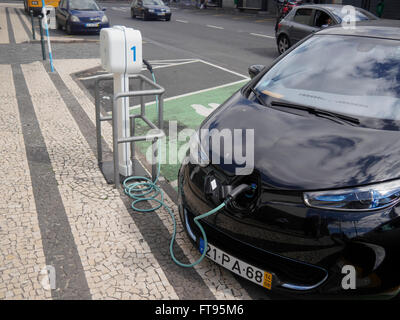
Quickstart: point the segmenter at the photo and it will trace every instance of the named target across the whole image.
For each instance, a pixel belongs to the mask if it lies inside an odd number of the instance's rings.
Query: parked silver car
[[[326,27],[342,23],[348,21],[357,21],[375,20],[380,19],[373,14],[363,9],[357,7],[353,7],[354,11],[350,12],[344,5],[321,4],[317,5],[303,5],[293,8],[288,15],[284,17],[281,21],[277,22],[276,31],[276,39],[279,53],[281,54],[297,42],[312,33]]]

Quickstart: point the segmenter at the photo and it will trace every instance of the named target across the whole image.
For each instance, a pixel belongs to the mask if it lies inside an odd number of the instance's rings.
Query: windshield
[[[306,105],[321,109],[354,116],[357,118],[364,117],[382,120],[400,120],[400,41],[350,36],[322,35],[316,35],[291,52],[281,60],[262,77],[255,87],[260,94],[262,98],[270,97],[283,99],[293,103]]]
[[[100,9],[96,2],[93,0],[70,0],[70,10],[89,10],[100,11]]]
[[[356,21],[354,22],[369,20],[374,20],[378,19],[376,16],[369,12],[360,8],[354,7],[353,6],[354,11],[353,12],[349,12],[348,10],[343,9],[343,7],[335,8],[330,7],[332,8],[328,8],[336,17],[340,24],[345,18],[347,22],[348,21]]]
[[[143,3],[145,5],[157,5],[164,6],[164,5],[163,1],[159,0],[144,0]]]

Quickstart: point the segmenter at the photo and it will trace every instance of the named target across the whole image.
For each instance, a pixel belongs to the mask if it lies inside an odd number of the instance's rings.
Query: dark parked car
[[[140,17],[144,20],[157,19],[163,19],[170,22],[171,16],[171,11],[169,7],[161,0],[134,0],[131,4],[131,17],[133,18]]]
[[[355,30],[331,27],[312,34],[282,55],[269,67],[255,66],[249,69],[253,79],[205,119],[199,130],[198,153],[192,152],[179,171],[179,213],[189,238],[201,252],[204,244],[201,234],[194,221],[195,217],[225,203],[225,207],[200,221],[205,230],[209,244],[206,250],[208,258],[237,274],[274,292],[307,297],[394,297],[400,290],[400,28],[400,21],[391,21],[388,27],[382,19],[371,25],[359,24]],[[253,170],[242,176],[239,170],[246,165],[243,161],[224,151],[225,147],[246,149],[251,146],[253,151]],[[239,129],[239,140],[224,140],[224,150],[213,147],[223,145],[220,133]],[[244,130],[254,130],[254,141],[248,140]]]
[[[341,24],[349,12],[343,9],[344,5],[337,5],[321,4],[319,5],[304,5],[293,8],[276,26],[276,37],[278,49],[280,54],[286,51],[291,46],[308,35],[321,29],[330,26]],[[355,11],[352,21],[358,22],[368,20],[376,20],[380,18],[363,9],[354,7]]]
[[[66,32],[69,34],[80,32],[94,32],[99,33],[102,28],[109,28],[109,21],[107,17],[104,13],[105,9],[101,9],[94,0],[60,0],[59,6],[56,10],[56,19],[57,29],[65,28]]]

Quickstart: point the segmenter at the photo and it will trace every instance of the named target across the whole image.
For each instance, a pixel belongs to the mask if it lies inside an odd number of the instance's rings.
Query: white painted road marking
[[[187,23],[189,22],[185,20],[178,20],[177,18],[176,22]]]
[[[224,29],[225,28],[217,26],[211,25],[205,25],[210,28],[220,29]]]
[[[262,34],[254,33],[249,33],[254,36],[269,38],[271,39],[275,39],[275,36],[266,35]]]

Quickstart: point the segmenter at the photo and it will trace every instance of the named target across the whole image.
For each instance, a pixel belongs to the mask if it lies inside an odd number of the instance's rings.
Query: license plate
[[[164,13],[158,13],[159,16],[164,16],[166,14]]]
[[[254,266],[248,264],[241,260],[236,258],[220,249],[208,243],[207,251],[206,252],[206,256],[213,261],[234,273],[267,289],[271,291],[273,276],[271,273],[264,271]],[[200,238],[200,245],[199,247],[200,253],[203,253],[204,247],[204,240]]]
[[[97,23],[88,23],[84,26],[89,27],[97,27],[100,25]]]

